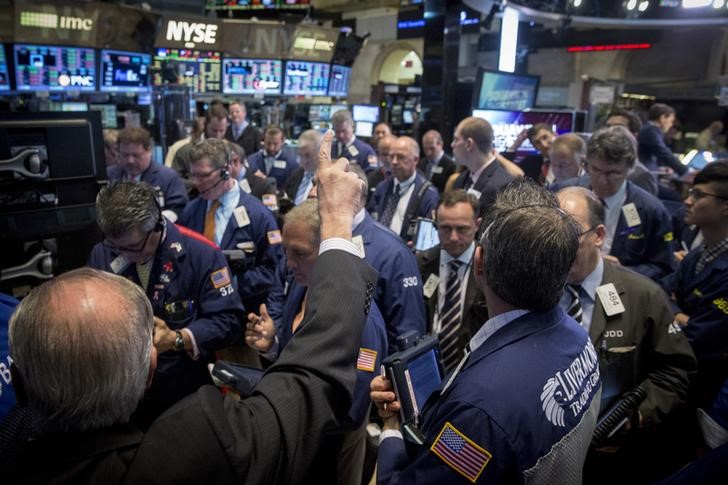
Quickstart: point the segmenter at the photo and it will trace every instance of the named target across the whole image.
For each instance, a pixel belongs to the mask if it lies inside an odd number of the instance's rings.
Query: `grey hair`
[[[20,304],[10,320],[9,334],[12,357],[23,383],[30,407],[42,433],[59,432],[79,432],[102,428],[128,421],[145,391],[150,365],[154,324],[151,304],[141,288],[123,277],[90,268],[80,268],[61,275],[34,289]],[[76,301],[67,301],[69,292],[63,290],[68,284],[93,284],[89,291],[103,292],[105,298],[112,292],[116,303],[107,313],[105,304],[83,305],[87,292],[79,292]],[[101,299],[101,293],[93,296]]]
[[[162,221],[161,209],[156,199],[156,192],[151,186],[144,182],[121,181],[102,189],[99,193],[96,200],[96,217],[99,227],[104,234],[115,238],[124,236],[137,228],[143,232],[149,232],[153,230],[158,222]]]
[[[355,173],[362,182],[362,193],[360,203],[362,208],[366,207],[366,203],[368,198],[369,184],[367,176],[362,168],[357,164],[349,163],[349,171]]]
[[[318,201],[313,199],[308,199],[290,210],[285,216],[285,225],[298,223],[304,225],[309,228],[311,235],[310,241],[313,245],[318,246],[320,242],[320,228],[321,224],[318,209]]]
[[[397,141],[405,141],[411,154],[416,157],[419,157],[420,153],[420,149],[419,145],[415,139],[411,137],[407,136],[402,136],[397,138]]]
[[[627,128],[618,125],[609,127],[602,128],[593,133],[587,143],[587,161],[589,162],[595,158],[610,164],[617,164],[625,162],[629,168],[634,166],[637,155],[637,141]]]
[[[323,135],[320,131],[312,129],[303,131],[298,139],[298,145],[306,144],[314,147],[317,152],[320,147],[323,137]]]
[[[354,126],[354,122],[352,114],[349,110],[344,109],[336,111],[332,116],[331,121],[332,125],[336,126],[342,123],[347,123],[352,126]]]
[[[498,196],[487,218],[489,222],[480,242],[483,250],[485,279],[491,290],[500,298],[518,308],[537,311],[543,311],[553,308],[559,301],[571,266],[575,258],[579,243],[580,226],[574,219],[559,208],[556,199],[543,188],[531,183],[517,180],[507,185]]]
[[[575,186],[565,187],[557,192],[557,197],[567,196],[570,195],[579,197],[586,201],[587,208],[588,223],[591,229],[592,228],[605,223],[605,210],[603,204],[593,192],[583,187]]]
[[[210,139],[208,138],[193,146],[190,152],[190,160],[192,164],[203,159],[208,159],[212,168],[215,169],[220,169],[229,164],[231,156],[230,150],[224,140],[214,139]]]

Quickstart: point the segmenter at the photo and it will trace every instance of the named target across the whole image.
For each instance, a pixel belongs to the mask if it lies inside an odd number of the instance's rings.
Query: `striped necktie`
[[[567,314],[575,320],[581,325],[583,324],[582,317],[582,308],[579,295],[580,295],[581,285],[575,285],[567,284],[565,288],[570,295],[572,296],[572,300],[567,310]]]
[[[442,361],[448,372],[454,368],[462,356],[462,350],[458,344],[460,339],[461,309],[461,280],[458,272],[463,264],[460,260],[454,260],[449,263],[449,272],[447,280],[443,307],[441,310],[441,329],[438,337],[439,337]]]
[[[204,236],[209,240],[214,243],[215,241],[215,232],[216,226],[215,217],[217,208],[221,205],[220,200],[216,200],[211,203],[205,216],[204,229]]]
[[[400,184],[395,184],[394,191],[389,199],[384,211],[380,219],[380,223],[387,227],[389,227],[391,223],[399,202],[401,196],[400,191]]]
[[[308,190],[309,185],[313,177],[313,172],[306,171],[303,177],[299,186],[294,202],[297,205],[301,204],[306,198]]]

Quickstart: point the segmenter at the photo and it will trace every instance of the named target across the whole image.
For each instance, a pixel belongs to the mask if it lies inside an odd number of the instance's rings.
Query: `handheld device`
[[[416,221],[415,239],[415,243],[414,247],[416,251],[425,251],[439,244],[439,237],[435,221],[427,218],[418,218]]]
[[[410,339],[411,347],[392,354],[382,361],[382,365],[387,377],[392,383],[395,394],[401,406],[401,420],[403,424],[403,430],[408,432],[411,438],[416,434],[422,409],[427,399],[440,385],[444,376],[443,368],[440,362],[438,339],[433,334],[414,339]]]
[[[214,365],[211,372],[213,377],[219,380],[225,385],[238,391],[242,397],[246,397],[252,394],[254,388],[262,377],[264,370],[224,361],[217,361]]]

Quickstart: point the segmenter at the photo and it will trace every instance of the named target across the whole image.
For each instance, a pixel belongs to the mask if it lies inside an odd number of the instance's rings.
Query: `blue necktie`
[[[301,204],[306,198],[307,194],[307,190],[310,183],[313,177],[313,172],[306,171],[302,179],[297,192],[294,202],[297,205]]]

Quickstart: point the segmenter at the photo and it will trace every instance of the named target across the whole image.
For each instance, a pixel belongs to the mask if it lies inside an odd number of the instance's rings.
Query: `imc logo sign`
[[[59,15],[52,13],[22,11],[20,14],[20,26],[29,27],[83,31],[93,31],[94,21],[90,18]]]
[[[193,22],[168,20],[165,39],[168,41],[181,42],[188,48],[194,48],[196,44],[214,45],[217,41],[218,28],[218,24],[212,24]]]

